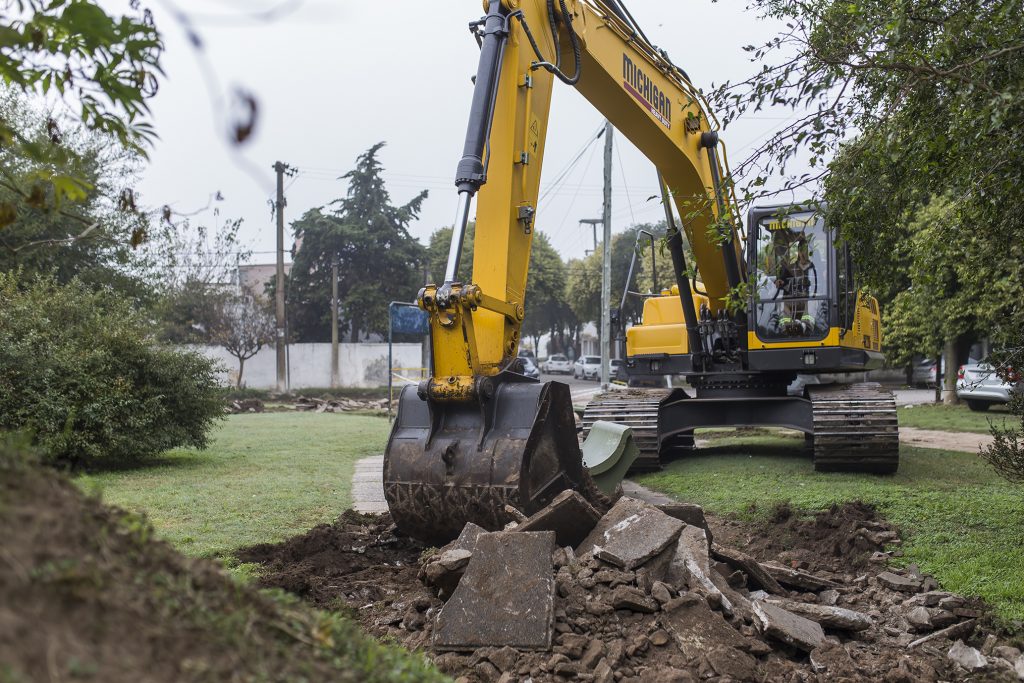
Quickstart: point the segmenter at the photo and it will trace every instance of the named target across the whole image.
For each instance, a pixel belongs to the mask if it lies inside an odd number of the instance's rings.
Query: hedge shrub
[[[197,354],[174,349],[155,342],[150,321],[111,291],[92,289],[76,281],[64,286],[46,278],[20,282],[16,274],[0,274],[0,430],[27,431],[51,461],[76,467],[146,458],[178,446],[206,447],[209,430],[224,412],[214,362]]]

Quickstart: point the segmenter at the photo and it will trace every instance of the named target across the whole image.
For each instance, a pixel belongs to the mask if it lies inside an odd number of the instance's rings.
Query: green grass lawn
[[[988,435],[990,421],[999,427],[1007,427],[1011,428],[1019,426],[1019,419],[1009,413],[1006,405],[994,405],[986,412],[972,412],[966,405],[948,406],[940,404],[925,404],[911,407],[899,407],[898,412],[900,426],[947,431],[984,433]]]
[[[686,501],[702,504],[712,512],[750,518],[768,514],[776,503],[786,502],[808,512],[846,501],[859,500],[876,505],[882,513],[904,531],[904,562],[917,562],[925,572],[933,574],[946,589],[966,595],[982,596],[1004,620],[1024,620],[1024,495],[1024,489],[1001,480],[977,455],[902,446],[900,472],[892,476],[814,473],[809,457],[794,454],[803,440],[786,435],[759,435],[716,439],[698,455],[671,463],[664,471],[637,478],[644,485]]]
[[[230,416],[217,430],[207,451],[175,450],[156,461],[134,468],[83,475],[76,480],[86,491],[99,491],[105,501],[133,511],[144,511],[162,536],[188,555],[225,557],[236,548],[262,542],[276,542],[334,518],[351,505],[351,479],[356,459],[382,453],[389,429],[387,420],[379,417],[289,412]]]

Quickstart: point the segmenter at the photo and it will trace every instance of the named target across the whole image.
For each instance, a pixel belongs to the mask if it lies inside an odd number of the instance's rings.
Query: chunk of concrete
[[[580,556],[590,551],[597,558],[624,569],[635,569],[662,551],[677,539],[685,523],[667,515],[648,503],[623,496],[601,519],[576,551]]]
[[[816,592],[839,587],[839,583],[810,573],[803,570],[790,568],[771,563],[764,563],[760,566],[781,585],[808,592]]]
[[[622,585],[618,587],[612,592],[611,599],[612,606],[616,609],[622,609],[640,613],[653,613],[657,611],[659,607],[659,603],[646,595],[640,590],[634,587]]]
[[[518,525],[516,531],[521,532],[544,531],[554,531],[556,535],[556,542],[561,547],[569,546],[574,548],[582,543],[601,518],[601,514],[579,492],[569,489],[558,494],[551,503]]]
[[[498,532],[481,534],[477,540],[475,550],[464,575],[453,595],[438,614],[434,629],[433,646],[438,651],[469,651],[488,646],[500,647],[509,646],[521,650],[546,650],[550,648],[553,634],[555,583],[551,558],[555,545],[555,533],[551,531],[537,532]]]
[[[689,503],[673,502],[671,503],[658,504],[656,507],[670,516],[680,520],[688,525],[702,528],[705,532],[708,543],[713,542],[713,535],[707,522],[703,508],[699,505]]]
[[[745,572],[753,582],[768,592],[785,596],[786,592],[774,577],[769,574],[756,560],[740,551],[724,547],[717,544],[711,544],[711,554],[718,559],[732,566]]]
[[[445,550],[432,561],[425,566],[423,576],[425,583],[438,589],[441,597],[445,599],[452,594],[460,581],[472,556],[471,551],[464,549]]]
[[[870,628],[873,624],[872,620],[867,614],[844,608],[819,604],[784,601],[776,604],[788,611],[816,622],[822,626],[833,630],[850,631],[862,631]]]
[[[753,603],[753,610],[755,617],[755,623],[761,633],[810,653],[824,642],[824,632],[819,624],[804,617],[797,615],[769,602],[758,601]]]
[[[932,631],[934,627],[931,615],[926,607],[922,606],[918,606],[907,612],[905,616],[907,622],[915,631],[922,632]]]
[[[473,552],[476,546],[477,541],[482,534],[487,533],[485,529],[472,522],[468,522],[464,527],[457,539],[444,548],[447,550],[466,550]]]
[[[884,586],[892,590],[909,593],[916,593],[921,589],[922,583],[920,580],[909,577],[903,576],[887,571],[877,575],[877,580]]]
[[[988,664],[987,658],[978,650],[965,644],[962,640],[958,640],[950,649],[947,654],[948,658],[955,662],[968,671],[973,671],[985,668]]]
[[[678,583],[686,580],[686,561],[692,561],[706,577],[711,572],[709,555],[710,548],[705,531],[699,527],[687,525],[680,533],[676,546],[676,552],[669,567],[668,576],[670,583]]]
[[[735,629],[727,623],[722,615],[711,610],[705,600],[689,592],[664,606],[660,619],[663,625],[674,638],[678,646],[688,659],[695,659],[717,645],[738,648],[745,651],[749,650],[750,642]]]

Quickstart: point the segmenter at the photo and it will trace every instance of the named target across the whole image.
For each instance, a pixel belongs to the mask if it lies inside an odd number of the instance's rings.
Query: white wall
[[[341,343],[339,347],[339,365],[340,387],[373,387],[386,386],[388,381],[388,345],[384,343]],[[311,387],[329,387],[331,378],[331,345],[327,343],[290,344],[288,350],[291,388],[296,389]],[[267,389],[276,388],[276,351],[273,346],[263,347],[256,356],[246,361],[242,378],[243,385],[250,388]],[[401,384],[400,376],[417,382],[422,361],[421,343],[395,343],[393,347],[393,370],[396,375],[395,384]],[[221,376],[224,383],[234,385],[238,370],[238,361],[220,346],[191,346],[190,348],[210,358],[221,361],[224,368]]]

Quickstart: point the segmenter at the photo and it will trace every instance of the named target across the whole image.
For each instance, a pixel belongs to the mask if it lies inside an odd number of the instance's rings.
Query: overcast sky
[[[388,143],[380,155],[392,201],[402,204],[424,188],[430,191],[419,219],[411,227],[412,234],[425,243],[433,230],[451,223],[455,209],[454,170],[461,151],[479,50],[466,25],[482,13],[479,0],[433,2],[349,0],[309,0],[271,22],[247,20],[242,13],[281,4],[281,0],[177,0],[176,5],[193,17],[205,48],[198,54],[165,3],[153,7],[166,43],[165,78],[151,108],[159,137],[140,186],[146,205],[170,204],[177,212],[194,212],[208,205],[212,194],[219,191],[225,199],[192,219],[210,224],[233,217],[244,218],[243,239],[255,252],[251,262],[271,262],[276,241],[268,202],[274,194],[273,162],[280,160],[300,170],[287,184],[287,220],[343,195],[346,186],[336,178],[351,169],[357,156],[377,141]],[[649,37],[702,87],[747,75],[755,68],[741,46],[766,41],[778,27],[744,11],[744,0],[628,0],[628,6]],[[597,143],[539,207],[538,225],[565,259],[581,256],[592,246],[591,228],[578,226],[578,219],[598,217],[601,211],[601,148]],[[603,122],[601,115],[573,89],[556,82],[544,169],[543,193]],[[658,221],[663,215],[660,204],[647,199],[657,191],[654,168],[621,136],[616,137],[612,223],[616,232],[635,222]],[[226,143],[226,117],[200,65],[210,63],[216,89],[225,94],[240,86],[259,100],[260,118],[254,139],[238,151]],[[723,135],[734,163],[791,117],[789,110],[767,111],[731,126]],[[126,0],[106,0],[111,11],[126,6]]]

